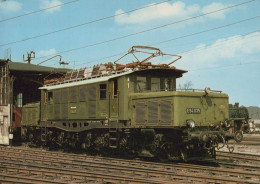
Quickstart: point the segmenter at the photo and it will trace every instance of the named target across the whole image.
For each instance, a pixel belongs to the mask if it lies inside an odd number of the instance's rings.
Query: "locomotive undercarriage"
[[[106,155],[117,154],[122,156],[133,157],[137,156],[146,157],[156,157],[163,161],[168,160],[180,160],[187,161],[191,159],[201,159],[216,158],[216,150],[226,145],[230,135],[229,135],[224,131],[200,130],[202,129],[191,130],[185,127],[173,128],[103,128],[97,128],[79,132],[72,132],[59,129],[55,127],[40,127],[37,126],[33,127],[22,127],[22,136],[23,140],[34,144],[38,146],[45,146],[51,149],[61,149],[68,152],[78,150],[92,154]],[[231,150],[232,152],[232,147],[227,146]]]

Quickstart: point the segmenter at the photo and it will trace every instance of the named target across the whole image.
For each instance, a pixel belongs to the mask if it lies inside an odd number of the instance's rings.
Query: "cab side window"
[[[49,92],[48,93],[48,104],[53,104],[53,92],[51,91]]]
[[[151,91],[160,91],[160,78],[151,78]]]
[[[106,95],[107,85],[105,84],[100,84],[100,99],[106,99]]]
[[[136,85],[136,90],[137,92],[141,92],[146,91],[146,77],[137,76]]]

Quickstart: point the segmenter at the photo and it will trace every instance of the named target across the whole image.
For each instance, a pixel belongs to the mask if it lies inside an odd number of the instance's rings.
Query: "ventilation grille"
[[[82,102],[86,101],[86,86],[83,86],[79,87],[79,101]]]
[[[63,89],[62,92],[62,103],[68,103],[68,89]]]
[[[139,124],[144,124],[145,122],[145,102],[137,102],[136,105],[136,123]]]
[[[32,120],[36,120],[37,116],[36,118],[37,113],[36,115],[37,111],[38,110],[33,109],[32,111],[31,109],[32,116]]]
[[[149,102],[148,103],[148,123],[154,124],[158,123],[158,102],[156,101],[151,101]]]
[[[54,104],[54,118],[56,119],[60,119],[60,104],[56,104],[55,106]]]
[[[88,102],[88,117],[92,118],[96,117],[96,102],[94,101],[92,102]]]
[[[94,100],[96,100],[96,85],[92,85],[88,87],[88,99],[89,101]]]
[[[172,120],[172,108],[171,101],[161,101],[160,110],[161,108],[161,123],[164,124],[171,124]]]
[[[62,104],[62,119],[68,119],[68,104]]]
[[[58,91],[54,91],[54,103],[59,104],[61,101],[61,94],[60,90],[56,90]]]
[[[71,88],[70,91],[70,102],[77,102],[77,88]]]

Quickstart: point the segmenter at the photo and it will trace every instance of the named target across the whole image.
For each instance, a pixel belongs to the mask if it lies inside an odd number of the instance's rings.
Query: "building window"
[[[100,99],[106,99],[106,93],[107,85],[105,84],[100,84]]]
[[[53,104],[53,92],[48,92],[48,104]]]
[[[23,94],[22,96],[22,93],[19,93],[17,96],[17,107],[22,107],[23,104],[21,103],[23,103],[22,98]]]
[[[113,84],[113,97],[116,98],[118,97],[118,80],[116,79],[114,79]]]
[[[136,88],[137,92],[147,91],[146,90],[146,77],[142,77],[138,76],[137,79],[136,84]]]

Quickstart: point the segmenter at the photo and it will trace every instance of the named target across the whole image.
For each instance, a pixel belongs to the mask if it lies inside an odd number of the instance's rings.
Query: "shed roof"
[[[10,62],[9,60],[8,64],[9,70],[12,71],[19,71],[36,72],[47,72],[45,73],[54,72],[60,72],[64,73],[69,70],[71,69],[59,68],[48,67],[44,66],[31,64],[16,62]]]

